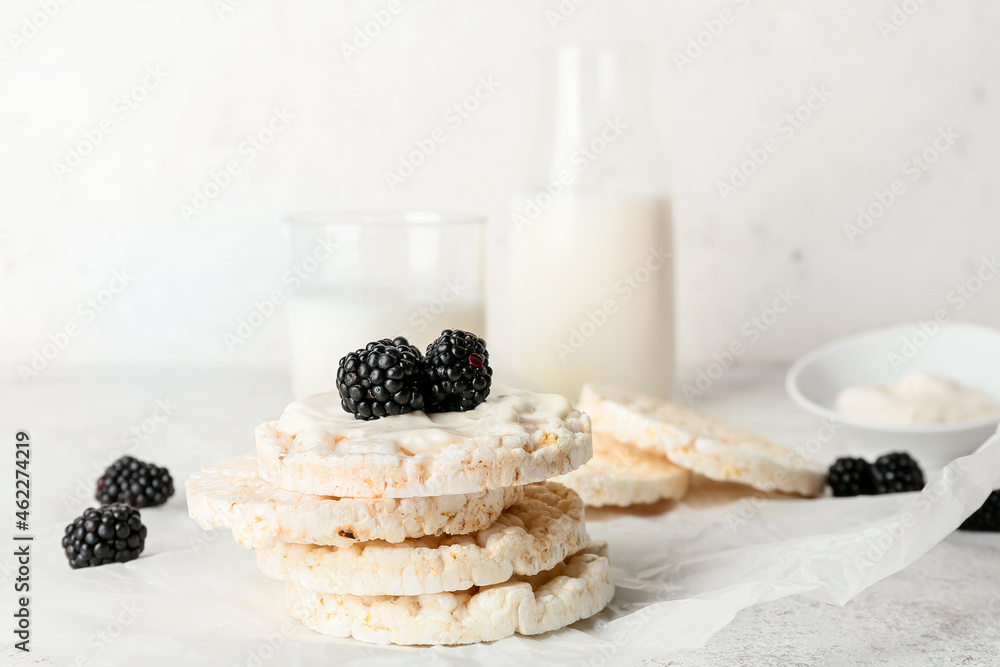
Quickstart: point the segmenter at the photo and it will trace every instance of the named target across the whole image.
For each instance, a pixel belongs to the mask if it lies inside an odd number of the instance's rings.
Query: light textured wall
[[[638,38],[652,46],[658,140],[669,165],[676,207],[680,356],[685,367],[697,367],[733,341],[748,342],[748,359],[788,359],[833,337],[875,325],[926,317],[941,306],[963,319],[1000,326],[1000,279],[961,308],[948,292],[971,276],[1000,243],[997,179],[1000,175],[1000,5],[991,0],[906,0],[653,2],[407,2],[370,44],[348,62],[340,45],[387,3],[295,1],[47,2],[10,0],[0,9],[0,235],[0,362],[19,364],[67,326],[78,332],[52,364],[92,362],[283,364],[288,352],[283,317],[274,316],[233,353],[222,339],[287,270],[277,218],[289,211],[321,207],[418,206],[482,210],[491,214],[498,249],[509,230],[506,201],[530,171],[540,52],[551,43],[583,38]],[[498,81],[497,91],[394,193],[383,174],[485,76]],[[896,178],[906,187],[886,213],[851,243],[844,227]],[[739,191],[722,201],[717,184],[755,148],[777,149]],[[232,160],[240,170],[201,213],[185,221],[181,208]],[[788,288],[798,300],[766,333],[751,341],[746,324]],[[904,171],[910,156],[932,146],[941,127],[958,136],[916,182]],[[81,165],[60,175],[52,164],[94,129],[109,131]],[[728,22],[693,61],[679,68],[674,56],[725,10]],[[831,94],[792,135],[778,121],[804,103],[818,86]],[[276,109],[291,115],[269,145],[256,149],[243,143],[271,122]],[[81,303],[101,296],[117,270],[123,287],[102,310]],[[59,11],[34,33],[23,23],[51,3]],[[560,5],[573,13],[550,26]]]

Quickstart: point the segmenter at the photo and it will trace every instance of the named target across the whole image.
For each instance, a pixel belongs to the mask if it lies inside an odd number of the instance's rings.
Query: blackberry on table
[[[475,408],[486,400],[490,392],[493,371],[489,364],[489,353],[483,339],[469,332],[448,329],[442,332],[439,338],[428,346],[424,358],[425,371],[427,412],[467,411]]]
[[[966,519],[960,527],[961,530],[980,531],[987,531],[1000,532],[1000,489],[991,492],[984,504],[975,512],[971,516]]]
[[[906,492],[923,490],[925,483],[923,473],[918,463],[908,454],[904,452],[896,452],[879,457],[874,464],[875,473],[876,491],[880,494]]]
[[[62,543],[67,558],[71,567],[75,569],[118,562],[126,562],[138,558],[143,550],[147,531],[141,520],[140,511],[125,504],[112,504],[98,509],[92,508],[85,510],[83,514],[66,527]]]
[[[359,420],[373,420],[389,415],[398,415],[424,409],[424,397],[421,387],[421,352],[409,343],[405,337],[369,342],[365,348],[345,355],[340,361],[337,374],[337,386],[343,409],[352,414]]]
[[[861,458],[839,458],[829,469],[827,481],[835,497],[845,497],[863,495],[874,495],[876,491],[876,480],[873,466],[867,461]]]
[[[96,499],[103,505],[122,503],[138,508],[157,506],[164,504],[174,493],[173,479],[166,468],[141,461],[126,455],[114,462],[97,481]]]

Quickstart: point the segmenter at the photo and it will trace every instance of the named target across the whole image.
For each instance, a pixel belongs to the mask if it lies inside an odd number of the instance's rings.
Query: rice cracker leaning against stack
[[[600,612],[614,595],[606,544],[589,540],[584,521],[584,502],[573,490],[547,479],[571,472],[592,457],[590,421],[564,398],[493,386],[488,352],[482,339],[466,332],[447,330],[422,354],[403,338],[375,342],[341,359],[336,391],[311,396],[289,405],[279,420],[256,428],[257,452],[204,468],[187,482],[188,513],[204,528],[228,527],[240,544],[254,550],[262,573],[284,581],[289,614],[317,632],[382,644],[463,644],[555,630]]]
[[[780,492],[810,497],[821,495],[825,482],[825,473],[820,467],[797,452],[699,413],[650,396],[601,385],[587,384],[582,391],[578,407],[592,418],[594,458],[587,464],[561,477],[558,481],[576,490],[587,504],[593,506],[626,506],[670,499],[679,500],[687,493],[693,473],[717,481],[741,483],[766,492]]]

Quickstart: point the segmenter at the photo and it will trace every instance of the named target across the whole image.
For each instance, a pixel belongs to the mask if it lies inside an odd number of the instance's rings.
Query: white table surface
[[[166,509],[172,515],[152,515],[147,550],[156,549],[157,537],[152,531],[157,521],[184,521],[183,481],[199,465],[252,450],[252,425],[277,416],[291,397],[286,378],[274,373],[225,370],[179,369],[52,369],[25,385],[10,371],[0,386],[2,431],[11,441],[16,430],[29,430],[33,443],[33,486],[32,531],[38,535],[34,571],[40,598],[35,610],[32,659],[48,654],[84,656],[86,664],[117,664],[113,648],[99,656],[83,642],[78,651],[64,644],[80,636],[61,623],[87,624],[86,610],[44,618],[46,611],[72,601],[72,578],[56,568],[66,567],[57,543],[62,527],[90,503],[87,476],[116,450],[127,449],[121,439],[133,426],[150,430],[157,400],[176,405],[169,417],[143,438],[130,454],[170,467],[179,490]],[[748,608],[699,650],[651,657],[649,665],[1000,665],[1000,535],[955,533],[907,568],[870,588],[843,608],[799,598],[788,598]],[[782,386],[782,368],[762,367],[730,370],[697,404],[698,408],[788,443],[798,442],[815,432],[816,422],[786,399]],[[13,604],[11,560],[3,546],[0,559],[0,607],[7,618]],[[11,506],[12,484],[3,474],[0,503]],[[316,645],[310,656],[336,658],[336,647]],[[7,522],[6,535],[13,533],[13,510],[0,512]],[[60,582],[60,590],[45,590],[45,578]],[[0,650],[0,665],[15,654],[5,647]],[[245,664],[246,656],[231,656],[231,664]],[[80,501],[73,490],[82,481]],[[146,664],[160,664],[157,653]],[[163,653],[162,663],[177,661]]]

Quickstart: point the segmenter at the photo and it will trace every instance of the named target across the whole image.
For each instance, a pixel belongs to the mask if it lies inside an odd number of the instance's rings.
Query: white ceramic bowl
[[[948,377],[968,387],[980,390],[1000,402],[1000,332],[980,326],[965,324],[914,323],[873,330],[836,341],[811,352],[792,365],[786,377],[786,389],[793,400],[807,410],[839,425],[838,435],[851,454],[871,459],[892,451],[908,451],[926,468],[939,468],[956,458],[971,453],[996,431],[1000,419],[993,418],[950,424],[893,425],[854,419],[833,411],[835,400],[840,391],[850,386],[893,384],[911,372],[928,372]]]

